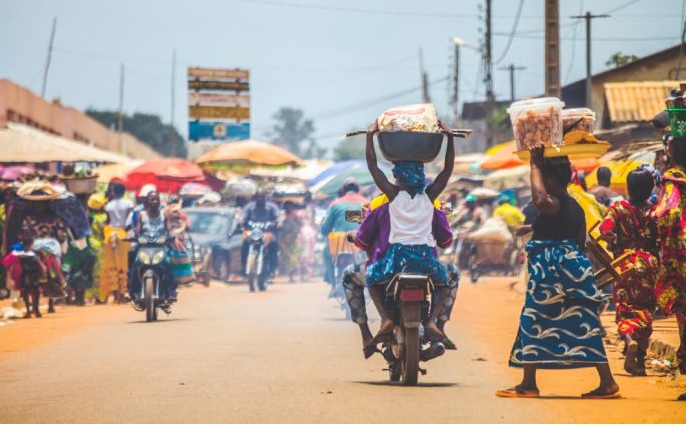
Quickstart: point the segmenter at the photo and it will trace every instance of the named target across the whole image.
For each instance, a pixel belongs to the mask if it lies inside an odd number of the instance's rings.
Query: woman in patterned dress
[[[600,380],[599,387],[582,395],[582,398],[619,398],[619,387],[612,376],[600,333],[600,323],[597,311],[602,300],[588,259],[581,249],[585,241],[586,233],[584,212],[577,202],[569,196],[566,189],[572,174],[570,163],[566,157],[543,159],[543,146],[531,148],[531,175],[532,201],[539,214],[532,223],[533,234],[525,249],[528,257],[529,278],[518,330],[509,360],[509,366],[523,368],[523,375],[521,383],[511,388],[495,392],[497,396],[504,397],[535,398],[540,396],[535,376],[538,369],[566,369],[586,367],[596,367]]]
[[[654,210],[654,215],[657,222],[659,250],[664,272],[656,284],[655,290],[658,306],[662,308],[667,315],[675,314],[680,336],[680,345],[677,351],[678,364],[681,373],[686,375],[686,264],[684,260],[686,256],[686,137],[674,137],[665,139],[665,144],[668,160],[671,165],[662,176],[662,187],[659,198]]]
[[[618,332],[625,341],[625,356],[624,369],[633,375],[645,376],[645,357],[652,332],[653,311],[656,305],[654,289],[660,270],[656,241],[657,229],[651,213],[652,206],[648,200],[654,186],[653,175],[647,169],[637,169],[630,172],[627,178],[627,184],[629,199],[616,202],[609,208],[599,228],[603,239],[607,240],[615,259],[624,254],[629,254],[618,266],[622,272],[622,279],[613,283],[613,292],[616,309],[616,316],[615,320],[618,325]]]

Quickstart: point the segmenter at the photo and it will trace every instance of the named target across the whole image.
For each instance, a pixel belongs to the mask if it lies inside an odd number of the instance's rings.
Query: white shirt
[[[436,243],[432,233],[432,229],[433,211],[434,207],[427,194],[423,192],[412,198],[408,192],[401,190],[395,198],[389,205],[390,219],[390,227],[389,244],[399,243],[405,245],[427,245],[431,247],[435,247]]]
[[[126,225],[127,216],[134,207],[133,202],[127,199],[121,198],[111,200],[106,204],[104,208],[109,216],[110,224],[115,227],[124,228]]]

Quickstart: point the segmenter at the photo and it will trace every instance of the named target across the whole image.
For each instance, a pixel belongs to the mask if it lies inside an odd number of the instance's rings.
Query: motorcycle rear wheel
[[[403,385],[408,386],[413,386],[417,384],[418,378],[420,354],[420,347],[419,328],[405,328],[404,345],[404,352],[401,359],[401,372]]]
[[[144,282],[145,288],[144,295],[145,293],[145,302],[146,322],[150,322],[156,320],[156,309],[154,303],[154,281],[152,277],[146,277]]]

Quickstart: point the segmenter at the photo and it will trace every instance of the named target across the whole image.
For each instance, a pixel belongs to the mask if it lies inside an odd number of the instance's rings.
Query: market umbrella
[[[205,182],[206,178],[202,169],[198,166],[189,161],[178,158],[162,158],[156,159],[148,160],[128,172],[122,181],[127,189],[136,192],[146,184],[154,184],[159,192],[170,193],[176,193],[186,182]]]
[[[515,167],[494,171],[484,178],[483,183],[483,187],[488,189],[497,190],[510,189],[530,186],[530,167],[528,164]]]
[[[314,194],[324,195],[326,197],[334,196],[341,187],[343,183],[347,178],[351,177],[356,179],[361,188],[371,186],[375,184],[365,161],[361,161],[351,163],[346,161],[344,168],[336,167],[337,164],[329,168],[335,168],[333,173],[325,171],[321,174],[327,173],[325,177],[321,179],[317,177],[310,181],[310,191]],[[389,180],[393,180],[392,173],[389,167],[379,163],[379,168],[385,173]],[[317,183],[312,184],[313,180]]]
[[[627,160],[605,162],[601,165],[609,168],[612,173],[610,187],[612,189],[624,196],[628,196],[626,181],[629,173],[647,162],[634,159],[625,159]],[[597,169],[594,170],[585,177],[585,181],[588,188],[591,188],[597,185]]]
[[[229,170],[247,173],[252,167],[259,166],[265,167],[294,166],[300,166],[304,165],[303,160],[294,154],[283,148],[272,144],[251,139],[242,141],[225,143],[219,145],[197,158],[194,162],[203,168],[215,171],[218,170]]]
[[[517,150],[516,142],[514,140],[500,145],[495,145],[498,149],[479,165],[484,170],[496,170],[510,168],[526,164],[526,162],[522,160],[513,153]]]
[[[93,174],[98,176],[96,180],[100,183],[108,183],[113,179],[117,178],[120,180],[124,180],[129,172],[143,163],[143,160],[132,160],[128,162],[108,164],[93,168]]]

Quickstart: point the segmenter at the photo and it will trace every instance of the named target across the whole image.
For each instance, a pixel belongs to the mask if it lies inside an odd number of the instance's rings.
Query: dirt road
[[[424,365],[428,370],[417,388],[409,388],[390,383],[380,355],[364,361],[356,325],[343,319],[343,315],[326,296],[328,289],[322,282],[272,285],[266,293],[249,293],[246,286],[214,283],[210,288],[198,286],[182,290],[173,314],[155,323],[145,323],[143,315],[126,306],[61,307],[57,313],[40,319],[22,320],[0,328],[0,421],[12,423],[159,423],[500,423],[676,423],[686,419],[686,403],[673,401],[678,393],[686,391],[685,377],[675,381],[654,375],[642,378],[628,376],[621,370],[621,355],[608,345],[609,358],[624,398],[619,400],[581,400],[578,395],[595,387],[598,381],[594,370],[543,371],[538,374],[542,398],[534,400],[501,399],[493,395],[496,390],[516,383],[520,372],[507,366],[507,359],[517,325],[522,296],[509,290],[509,278],[484,278],[475,286],[465,279],[459,291],[453,319],[446,329],[459,348]]]

